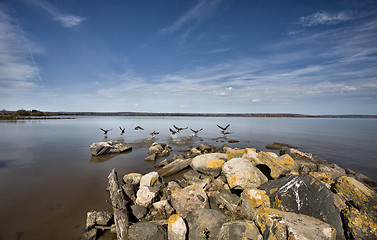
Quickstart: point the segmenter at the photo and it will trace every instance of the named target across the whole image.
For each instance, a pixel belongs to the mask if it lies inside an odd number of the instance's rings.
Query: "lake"
[[[218,146],[225,144],[231,147],[253,147],[266,152],[265,145],[279,142],[291,145],[302,151],[310,152],[342,167],[358,171],[376,180],[377,176],[377,119],[259,118],[233,117],[152,117],[95,116],[70,119],[0,121],[0,239],[8,240],[17,239],[79,239],[84,233],[86,213],[91,210],[111,210],[111,206],[104,201],[108,199],[108,194],[105,190],[107,185],[107,177],[112,168],[116,169],[119,177],[131,172],[145,173],[154,170],[153,163],[143,161],[148,149],[153,141],[169,144],[173,149],[173,153],[180,153],[183,149],[203,143]],[[89,149],[91,143],[108,140],[123,140],[134,148],[131,152],[117,155],[110,159],[92,158]],[[195,137],[189,129],[180,132],[176,138],[172,138],[169,130],[174,124],[179,127],[204,128]],[[227,135],[222,134],[216,124],[223,126],[230,124]],[[106,139],[100,128],[111,129]],[[161,133],[151,140],[149,133],[155,131]],[[134,131],[136,125],[144,127],[145,131]],[[119,126],[127,128],[125,134],[120,134]],[[240,141],[235,143],[228,143],[229,139]]]

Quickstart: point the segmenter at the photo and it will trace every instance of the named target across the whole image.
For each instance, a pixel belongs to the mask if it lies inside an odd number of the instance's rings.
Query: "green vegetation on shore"
[[[0,112],[0,120],[13,120],[26,119],[38,117],[43,117],[52,116],[52,114],[48,112],[42,112],[38,110],[28,110],[20,109],[20,110],[13,112],[4,110]]]

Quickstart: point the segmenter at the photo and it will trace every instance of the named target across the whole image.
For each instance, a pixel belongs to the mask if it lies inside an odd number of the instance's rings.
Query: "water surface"
[[[332,163],[361,172],[377,180],[377,119],[327,119],[293,118],[191,117],[79,117],[75,119],[32,120],[18,121],[0,121],[0,128],[0,239],[79,239],[84,232],[86,213],[91,210],[111,210],[111,206],[104,201],[108,198],[106,190],[107,176],[114,167],[120,176],[132,172],[145,173],[154,169],[153,164],[143,161],[149,146],[153,141],[168,143],[174,151],[179,153],[190,146],[194,146],[200,143],[211,144],[221,147],[224,143],[231,147],[253,147],[265,151],[265,145],[275,142],[287,143],[301,150],[316,154]],[[89,143],[107,140],[123,140],[134,147],[130,153],[121,154],[109,159],[92,158],[89,151]],[[168,129],[174,125],[181,127],[190,127],[194,129],[205,129],[195,137],[190,130],[181,131],[176,138],[172,138]],[[224,136],[215,124],[224,125],[231,124],[228,130],[231,133]],[[99,128],[112,129],[106,139]],[[161,133],[151,140],[149,133],[155,130]],[[144,127],[145,131],[133,131],[136,124]],[[126,134],[120,135],[119,126],[126,127]],[[229,143],[228,140],[238,140],[238,143]]]

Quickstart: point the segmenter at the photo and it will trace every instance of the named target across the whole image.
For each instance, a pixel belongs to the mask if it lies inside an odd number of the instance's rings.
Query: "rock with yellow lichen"
[[[123,179],[125,183],[119,190],[128,203],[122,211],[127,211],[130,216],[129,239],[149,239],[188,239],[283,239],[287,240],[298,239],[377,239],[377,193],[366,185],[374,184],[372,180],[358,173],[347,171],[334,164],[330,164],[314,155],[289,148],[288,155],[282,151],[279,157],[276,153],[259,151],[253,148],[233,149],[224,146],[215,153],[210,154],[215,148],[204,146],[192,147],[200,156],[190,159],[174,158],[165,162],[170,163],[156,172],[151,172],[143,175],[135,173],[127,174]],[[103,230],[116,229],[109,224],[105,226],[93,226],[85,235],[87,239],[97,239]],[[112,206],[118,206],[113,201]]]
[[[258,229],[253,221],[244,220],[242,221],[236,221],[224,223],[221,228],[216,238],[216,240],[241,239],[245,239],[262,240],[263,236],[260,234]]]
[[[293,170],[297,171],[299,169],[298,168],[295,162],[290,156],[286,154],[279,157],[277,157],[275,153],[272,153],[260,151],[256,156],[256,154],[252,154],[250,150],[249,150],[245,157],[249,157],[249,160],[256,166],[264,165],[268,167],[270,171],[268,178],[269,176],[274,179],[275,179],[283,175],[287,175],[288,174]]]
[[[346,209],[342,210],[342,215],[345,225],[345,227],[347,239],[364,239],[373,240],[377,239],[377,223],[372,220],[369,216],[361,212],[354,208],[348,208],[350,209]]]
[[[253,165],[249,160],[242,158],[233,158],[224,164],[222,168],[223,174],[225,175],[230,188],[235,189],[239,189],[241,190],[249,188],[258,188],[262,184],[268,181],[267,177],[257,168],[253,166]]]
[[[284,211],[294,212],[296,213],[308,215],[328,223],[332,225],[337,231],[337,239],[345,239],[343,232],[342,223],[339,209],[335,206],[334,193],[323,184],[315,178],[309,175],[303,175],[297,176],[292,175],[275,180],[270,181],[260,187],[262,189],[266,191],[270,198],[272,207]]]
[[[170,216],[168,220],[168,239],[171,240],[179,240],[186,239],[187,230],[187,226],[184,220],[181,216],[177,214],[174,214]]]
[[[377,193],[369,187],[358,181],[352,177],[342,176],[337,179],[334,185],[334,191],[343,197],[349,205],[353,206],[358,209],[363,213],[368,215],[373,221],[377,222]]]
[[[306,215],[289,212],[284,212],[276,209],[266,208],[261,208],[257,210],[255,222],[258,227],[263,235],[264,239],[298,239],[325,240],[323,239],[336,240],[336,229],[329,224],[312,217]]]
[[[269,197],[264,190],[254,189],[245,189],[241,194],[241,214],[247,218],[248,219],[255,219],[255,215],[258,208],[265,207],[270,207],[270,201]]]
[[[208,154],[205,154],[197,156],[196,157],[192,159],[191,166],[193,169],[204,174],[216,177],[220,174],[222,167],[222,166],[225,162],[227,158],[227,155],[222,153],[212,153]]]

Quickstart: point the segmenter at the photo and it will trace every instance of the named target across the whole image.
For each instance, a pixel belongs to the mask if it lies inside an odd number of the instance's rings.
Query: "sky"
[[[8,110],[35,109],[46,111],[148,112],[185,113],[290,113],[313,114],[377,114],[377,1],[373,0],[300,0],[188,0],[184,1],[170,0],[115,0],[103,1],[65,0],[0,0],[0,108]]]

